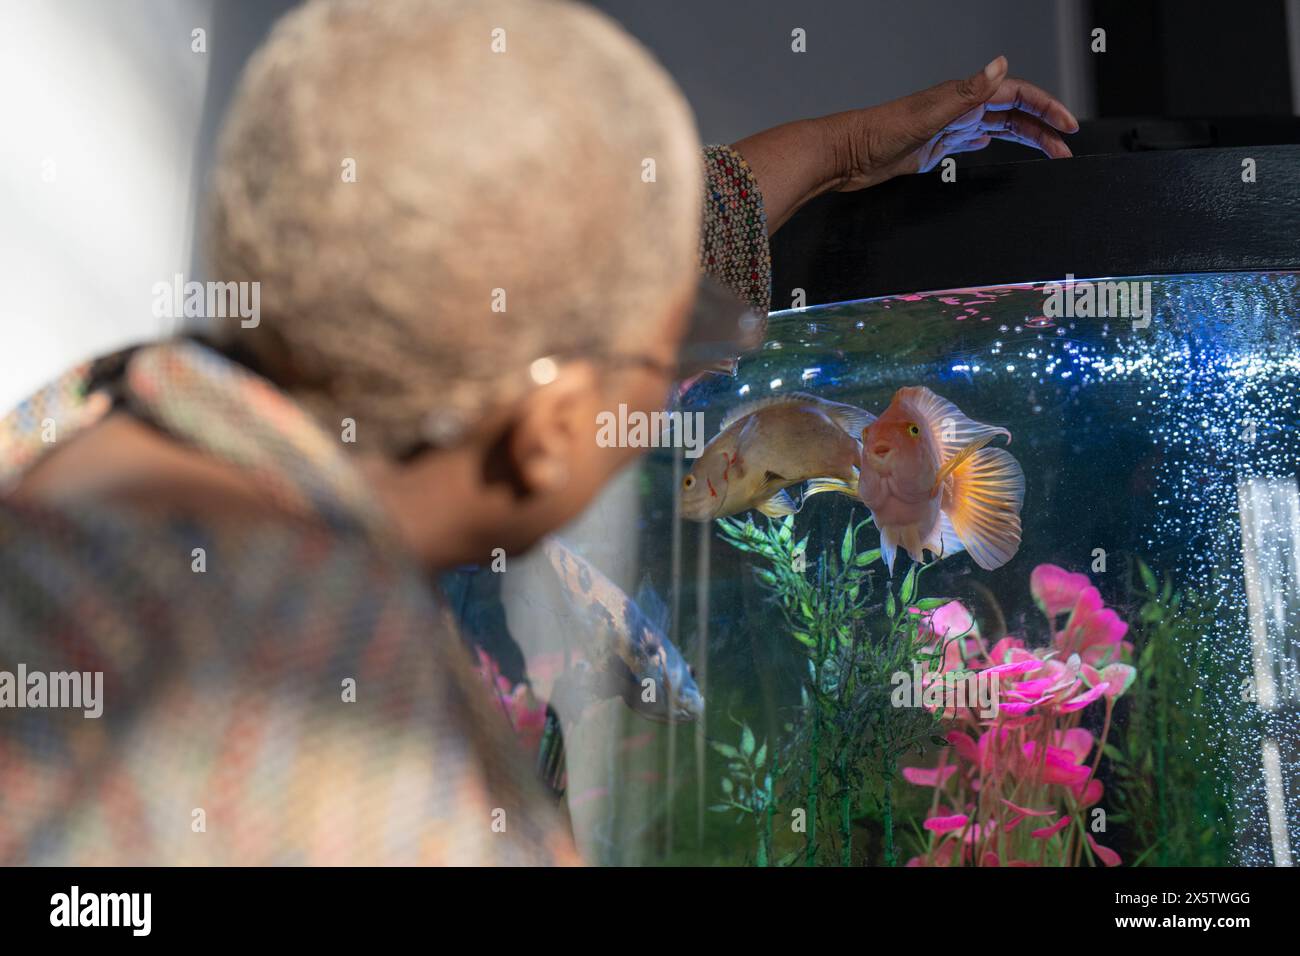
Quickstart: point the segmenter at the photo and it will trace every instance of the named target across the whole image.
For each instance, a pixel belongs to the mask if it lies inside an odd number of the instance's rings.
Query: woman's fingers
[[[1041,150],[1050,158],[1057,159],[1065,159],[1072,158],[1073,154],[1065,144],[1058,139],[1053,143],[1041,143],[1010,130],[1002,130],[998,131],[989,131],[987,135],[993,138],[1022,144]]]
[[[1007,65],[1005,57],[999,56],[983,70],[965,79],[948,81],[887,105],[891,113],[900,117],[900,128],[906,131],[912,144],[919,145],[946,129],[951,129],[978,111],[998,90],[1004,81]]]
[[[951,154],[969,152],[981,150],[987,146],[991,140],[989,134],[985,134],[974,138],[969,138],[963,139],[953,144],[946,149],[947,154]]]
[[[981,120],[985,114],[985,105],[979,104],[949,123],[945,128],[945,132],[960,132],[964,134],[975,128]]]
[[[979,125],[979,130],[993,137],[1017,142],[1039,149],[1052,158],[1070,158],[1073,154],[1055,129],[1039,118],[1020,111],[986,113]]]
[[[990,111],[1020,111],[1043,120],[1051,126],[1063,132],[1072,133],[1079,129],[1078,121],[1062,103],[1050,94],[1029,82],[1016,78],[1005,78],[987,103],[985,108]]]
[[[951,130],[944,133],[918,155],[918,167],[915,171],[923,173],[931,171],[945,156],[980,150],[987,146],[991,140],[989,135],[973,129]]]

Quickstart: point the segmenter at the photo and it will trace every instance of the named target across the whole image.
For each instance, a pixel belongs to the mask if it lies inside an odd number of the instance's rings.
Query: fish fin
[[[931,490],[932,495],[939,490],[945,479],[996,436],[989,434],[976,439],[967,445],[954,455],[946,460],[937,475]]]
[[[765,408],[783,405],[807,405],[821,409],[828,417],[853,437],[858,438],[862,430],[874,421],[876,416],[855,406],[831,401],[809,393],[795,391],[783,395],[754,400],[734,407],[724,417],[719,430],[724,430],[732,424]]]
[[[1015,458],[1001,448],[981,448],[953,472],[951,486],[946,490],[943,510],[947,512],[953,530],[976,563],[985,570],[993,570],[1008,562],[1018,550],[1021,539],[1021,512],[1025,488],[1024,473]]]
[[[925,547],[939,559],[947,558],[966,549],[956,532],[948,515],[941,510],[939,518],[939,524],[927,542]]]
[[[824,400],[810,394],[801,392],[792,392],[784,395],[759,399],[744,403],[733,408],[725,415],[719,429],[721,431],[738,421],[766,407],[791,404],[825,404]]]
[[[974,442],[984,439],[981,445],[998,436],[1004,436],[1010,444],[1011,434],[1007,429],[977,422],[965,414],[953,403],[923,386],[912,386],[899,389],[894,400],[905,403],[929,427],[941,452],[941,460],[946,462]]]
[[[782,517],[796,513],[798,509],[788,492],[782,490],[755,505],[756,510],[770,517]]]
[[[758,483],[753,492],[753,501],[764,501],[777,495],[792,483],[786,477],[767,469],[764,473],[762,481]]]
[[[881,526],[880,531],[880,551],[888,572],[892,578],[892,570],[897,550],[897,539],[888,528]]]
[[[563,573],[567,564],[571,562],[575,563],[581,560],[576,551],[557,535],[546,535],[542,540],[541,549],[543,553],[557,572]]]
[[[914,524],[905,528],[898,538],[898,543],[913,561],[918,564],[925,564],[925,542],[921,537]]]
[[[941,555],[945,557],[962,552],[967,549],[957,533],[948,514],[940,511],[940,536],[939,541],[941,549]]]
[[[651,584],[648,572],[642,578],[633,601],[638,606],[649,623],[662,635],[667,635],[670,618],[670,610]]]
[[[811,479],[806,483],[803,493],[803,500],[806,501],[808,497],[825,492],[837,492],[857,499],[857,484],[843,481],[839,479],[826,477]]]
[[[830,418],[851,437],[860,442],[863,431],[876,421],[877,416],[865,410],[852,405],[830,402],[823,400],[822,404]]]

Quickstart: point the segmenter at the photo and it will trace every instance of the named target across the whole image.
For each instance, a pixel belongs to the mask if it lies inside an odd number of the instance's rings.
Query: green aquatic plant
[[[803,812],[803,846],[781,858],[783,863],[801,857],[806,866],[829,861],[847,866],[855,861],[854,822],[877,811],[882,826],[881,855],[886,866],[897,864],[893,794],[901,755],[936,735],[938,719],[924,708],[899,708],[891,701],[892,678],[932,654],[921,638],[918,613],[946,603],[946,599],[919,600],[918,589],[924,568],[915,565],[894,585],[876,580],[880,551],[857,549],[858,536],[871,520],[849,521],[838,549],[827,549],[814,560],[807,555],[808,537],[794,539],[794,515],[762,525],[727,518],[716,522],[723,539],[738,550],[754,554],[764,564],[753,571],[780,610],[790,638],[799,645],[807,662],[794,719],[785,725],[788,736],[781,748],[785,781],[782,796],[794,815]]]
[[[775,795],[775,780],[782,773],[775,759],[768,765],[768,744],[766,740],[759,744],[753,731],[748,724],[731,718],[742,730],[736,746],[713,740],[710,745],[727,761],[727,770],[721,780],[723,801],[708,808],[714,812],[736,812],[738,823],[749,817],[755,828],[757,847],[756,864],[761,867],[767,866],[772,859],[773,835],[773,823],[776,806]]]
[[[1210,603],[1193,591],[1176,589],[1170,576],[1159,580],[1145,562],[1137,558],[1130,594],[1141,605],[1132,629],[1138,673],[1126,724],[1116,743],[1106,749],[1115,769],[1117,813],[1112,818],[1129,828],[1134,844],[1145,849],[1133,863],[1164,866],[1224,866],[1234,864],[1234,801],[1229,768],[1235,760],[1229,752],[1238,742],[1224,727],[1239,726],[1231,693],[1218,700],[1212,690],[1237,686],[1210,645],[1215,629],[1215,613]]]

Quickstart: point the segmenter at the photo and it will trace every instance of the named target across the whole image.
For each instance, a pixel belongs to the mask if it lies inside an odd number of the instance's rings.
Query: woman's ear
[[[589,458],[596,431],[596,415],[602,400],[598,377],[594,368],[587,362],[576,362],[565,365],[554,380],[533,390],[525,399],[509,433],[507,452],[520,489],[526,496],[556,494],[567,486],[575,467],[581,467]]]

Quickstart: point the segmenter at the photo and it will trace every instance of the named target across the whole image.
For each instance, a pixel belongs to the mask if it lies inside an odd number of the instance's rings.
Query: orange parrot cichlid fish
[[[875,418],[861,409],[802,393],[792,393],[786,396],[756,401],[735,408],[726,416],[718,434],[707,444],[682,481],[680,493],[681,516],[690,520],[705,522],[752,508],[774,518],[796,512],[796,505],[785,488],[812,479],[821,479],[821,490],[854,494],[861,454],[858,436]]]
[[[1021,510],[1026,486],[1022,469],[1007,450],[985,446],[997,437],[1011,438],[1009,430],[975,422],[953,404],[923,386],[899,388],[885,412],[863,430],[858,496],[870,510],[881,535],[881,552],[890,571],[899,547],[919,563],[927,550],[941,558],[964,549],[983,570],[994,570],[1016,555],[1021,539]],[[832,483],[810,490],[841,490]]]

